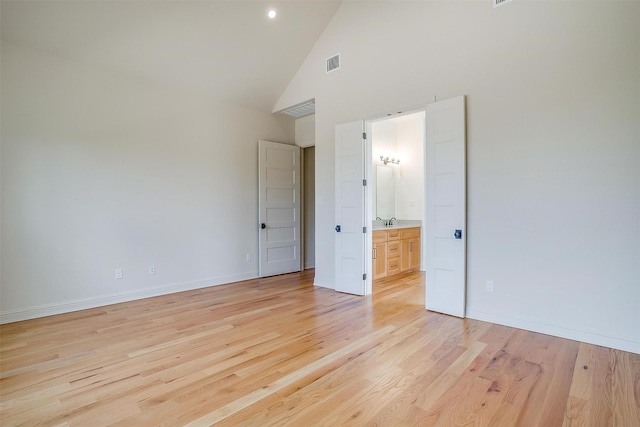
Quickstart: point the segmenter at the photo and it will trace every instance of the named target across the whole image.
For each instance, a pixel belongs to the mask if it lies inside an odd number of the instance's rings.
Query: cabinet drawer
[[[400,240],[401,236],[400,230],[399,229],[397,230],[389,230],[387,231],[388,237],[388,241],[399,240]]]
[[[393,241],[388,243],[387,257],[390,258],[395,257],[399,257],[401,253],[401,242],[399,241]]]
[[[404,239],[408,239],[420,237],[420,228],[409,228],[405,229],[401,229],[401,238]]]
[[[400,257],[393,257],[395,258],[390,258],[387,260],[388,262],[387,274],[390,275],[396,274],[400,272],[401,270],[400,261]]]
[[[372,239],[373,243],[382,243],[387,241],[387,231],[374,231],[372,237]]]

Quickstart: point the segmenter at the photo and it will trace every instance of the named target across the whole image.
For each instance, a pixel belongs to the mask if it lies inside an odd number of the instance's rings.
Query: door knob
[[[454,238],[457,239],[462,239],[462,230],[456,229],[458,230],[455,230],[454,234]]]
[[[335,227],[335,231],[337,232],[341,232],[341,227],[342,226],[338,225]]]
[[[265,223],[261,223],[261,229],[266,229],[266,224]]]

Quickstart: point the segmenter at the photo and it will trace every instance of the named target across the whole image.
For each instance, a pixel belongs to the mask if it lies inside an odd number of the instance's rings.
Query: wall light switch
[[[122,268],[118,268],[116,269],[115,270],[115,279],[122,279],[123,277],[123,270]]]
[[[152,275],[155,274],[155,267],[156,266],[152,265],[148,267],[148,274]]]

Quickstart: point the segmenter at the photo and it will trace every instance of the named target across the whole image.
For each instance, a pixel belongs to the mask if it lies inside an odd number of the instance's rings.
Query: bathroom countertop
[[[407,228],[422,227],[422,221],[418,220],[399,220],[393,224],[395,225],[390,226],[386,226],[380,221],[374,221],[372,225],[372,231],[383,230],[396,229]]]

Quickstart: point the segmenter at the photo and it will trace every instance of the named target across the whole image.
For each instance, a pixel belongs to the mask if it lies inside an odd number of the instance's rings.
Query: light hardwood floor
[[[372,297],[357,297],[312,287],[313,270],[302,273],[248,281],[0,326],[1,346],[0,410],[2,426],[26,425],[133,426],[186,425],[257,426],[278,425],[307,426],[377,425],[410,426],[602,426],[640,427],[640,355],[624,352],[478,321],[463,320],[423,310],[423,273],[401,275],[375,286]]]

